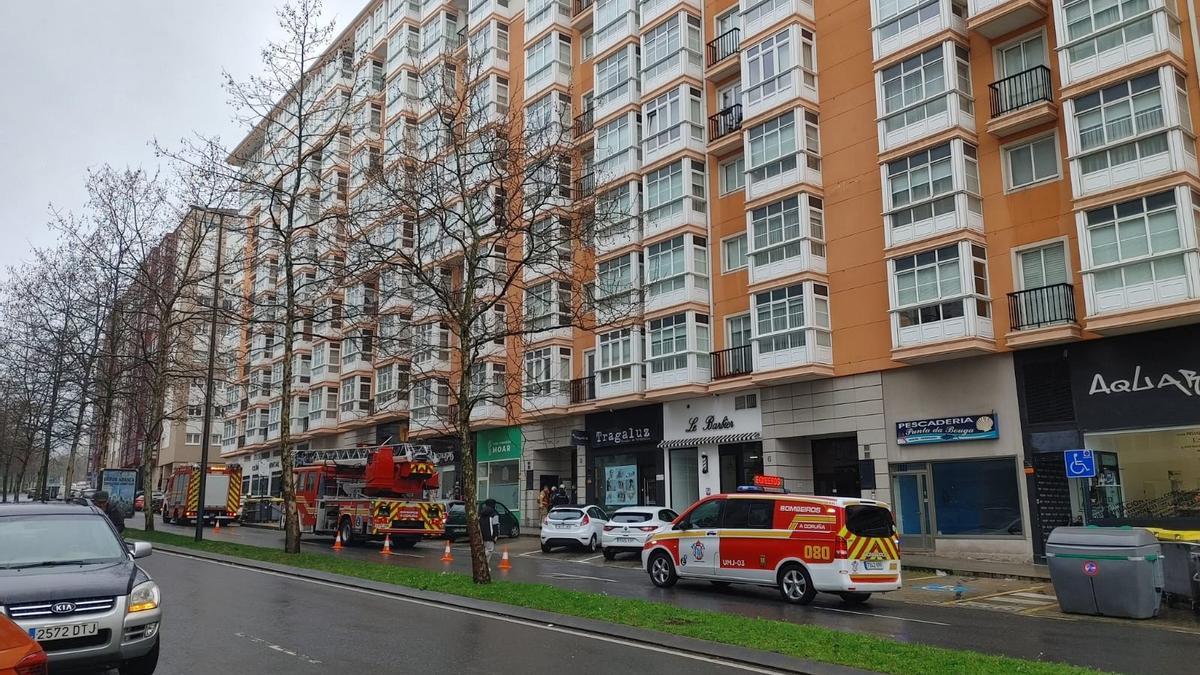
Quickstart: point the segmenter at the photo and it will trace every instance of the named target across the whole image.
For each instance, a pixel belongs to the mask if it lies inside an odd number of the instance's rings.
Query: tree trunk
[[[81,392],[79,409],[73,431],[71,444],[69,452],[64,481],[64,489],[69,492],[74,481],[75,465],[78,449],[82,433],[83,421],[87,406],[86,387]]]
[[[44,501],[47,495],[49,464],[53,433],[53,428],[56,416],[58,400],[61,387],[61,371],[59,367],[61,360],[61,351],[56,355],[51,384],[51,391],[43,442],[43,454],[39,476],[38,489]]]
[[[141,471],[142,480],[144,527],[144,531],[154,531],[155,527],[152,496],[154,491],[151,489],[161,435],[162,430],[161,415],[160,420],[153,426],[151,432],[143,442],[143,447]],[[201,515],[204,510],[201,506]],[[156,428],[158,433],[153,433]]]
[[[295,497],[294,460],[290,429],[291,385],[294,353],[293,348],[295,303],[294,272],[292,268],[291,242],[289,237],[285,242],[284,265],[286,282],[283,338],[284,344],[281,392],[280,441],[281,490],[285,511],[285,553],[299,553],[301,536],[299,518]]]

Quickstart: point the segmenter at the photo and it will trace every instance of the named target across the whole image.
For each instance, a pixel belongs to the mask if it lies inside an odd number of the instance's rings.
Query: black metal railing
[[[714,141],[740,129],[742,121],[742,104],[735,104],[716,113],[708,118],[708,126],[709,142]]]
[[[715,380],[749,373],[753,372],[753,353],[750,344],[721,350],[711,353],[712,373],[712,379]]]
[[[1050,71],[1047,66],[1040,65],[989,84],[991,117],[995,118],[1002,115],[1042,101],[1053,101],[1053,92]]]
[[[593,109],[589,108],[574,118],[573,125],[573,132],[574,138],[578,138],[593,130],[594,126],[594,118]]]
[[[594,172],[590,172],[578,178],[575,182],[573,193],[575,199],[582,199],[590,196],[595,192],[596,186],[596,177]]]
[[[1066,282],[1052,285],[1015,292],[1008,294],[1010,321],[1010,328],[1015,331],[1031,329],[1051,325],[1076,322],[1076,316],[1073,286]]]
[[[739,52],[740,48],[740,32],[738,28],[732,28],[707,43],[707,58],[706,65],[710,67]]]
[[[570,402],[573,404],[581,403],[596,399],[595,382],[595,376],[588,376],[590,377],[577,378],[570,381]]]
[[[577,16],[589,8],[594,4],[594,0],[574,0],[574,7],[573,16]]]

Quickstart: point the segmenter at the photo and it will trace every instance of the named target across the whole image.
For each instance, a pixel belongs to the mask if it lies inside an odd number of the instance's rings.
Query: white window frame
[[[1081,175],[1086,175],[1171,151],[1167,135],[1172,126],[1168,119],[1168,91],[1162,80],[1162,70],[1157,69],[1133,78],[1114,83],[1102,90],[1089,93],[1071,100],[1073,139],[1078,155],[1072,158],[1078,161]],[[1158,106],[1137,112],[1135,100],[1149,99],[1152,94],[1157,96]],[[1083,117],[1095,114],[1100,114],[1100,124],[1085,130],[1081,123]],[[1123,85],[1128,93],[1118,98],[1104,100],[1106,95]],[[1085,148],[1085,134],[1099,131],[1099,141]],[[1127,104],[1128,117],[1116,116],[1119,104]],[[1103,166],[1095,166],[1089,169],[1089,159],[1103,157]],[[1134,92],[1134,88],[1152,80],[1155,84]],[[1125,135],[1117,136],[1125,125],[1122,120],[1127,120],[1129,129]],[[1149,141],[1161,139],[1161,149],[1156,149]],[[1113,155],[1123,150],[1126,159],[1121,159],[1122,154]],[[1132,158],[1127,157],[1131,148],[1134,154]],[[1081,110],[1080,105],[1089,106]],[[1114,116],[1109,119],[1110,111]]]
[[[964,141],[953,139],[919,152],[892,160],[883,166],[883,184],[886,221],[890,230],[954,211],[957,207],[957,194],[964,191],[968,196],[968,209],[982,215],[982,193],[977,147]],[[902,181],[906,186],[904,200],[898,203],[896,185]],[[948,167],[948,174],[935,179],[933,174],[935,168]],[[936,181],[949,179],[948,188],[935,192]],[[914,185],[925,185],[927,190],[914,193]],[[914,178],[929,181],[914,184]],[[907,214],[907,220],[900,219]]]
[[[745,312],[725,317],[725,348],[729,349],[738,347],[749,346],[753,344],[754,328],[754,318],[751,312]],[[734,327],[734,321],[745,321],[746,340],[744,344],[736,345],[733,344]]]
[[[1048,133],[1018,140],[1001,146],[1002,170],[1004,177],[1006,193],[1012,193],[1036,187],[1049,182],[1055,182],[1062,179],[1062,161],[1057,130]],[[1053,155],[1054,173],[1040,178],[1035,176],[1033,181],[1019,185],[1013,183],[1012,161],[1011,156],[1013,152],[1025,147],[1030,147],[1030,160],[1032,165],[1034,158],[1032,146],[1046,141],[1051,140],[1054,150]],[[1035,163],[1033,167],[1036,172]]]
[[[824,236],[823,199],[806,193],[798,193],[748,210],[748,246],[747,253],[750,266],[757,268],[804,255],[803,242],[810,239],[811,254],[825,256]],[[793,211],[795,215],[795,222],[789,222]],[[777,237],[772,236],[772,232],[779,232]]]
[[[629,381],[633,376],[633,367],[637,362],[637,355],[634,345],[637,336],[632,328],[627,327],[598,334],[597,341],[596,373],[597,383],[606,385]]]
[[[902,129],[932,116],[949,110],[949,97],[956,92],[960,98],[960,105],[966,112],[973,114],[973,97],[971,87],[969,49],[955,41],[947,40],[878,72],[877,79],[877,93],[880,117],[887,132]],[[892,83],[898,83],[897,97],[888,95],[888,86]],[[921,96],[909,98],[907,92],[915,91],[918,80]],[[915,79],[915,73],[920,73],[920,79]],[[900,121],[895,127],[893,120]]]
[[[1066,236],[1061,236],[1024,245],[1013,247],[1010,253],[1012,272],[1013,286],[1016,291],[1030,290],[1038,287],[1026,287],[1021,262],[1021,256],[1026,253],[1055,246],[1063,246],[1065,272],[1068,284],[1073,284],[1074,274],[1072,264],[1072,257],[1070,239]]]
[[[753,339],[758,354],[766,354],[809,346],[807,330],[818,329],[817,344],[828,347],[830,326],[829,293],[827,285],[813,282],[799,282],[791,285],[755,292],[750,313]],[[799,312],[793,311],[798,300]],[[776,325],[781,317],[784,325]],[[782,307],[782,315],[776,312]]]
[[[745,155],[740,155],[734,158],[718,163],[718,185],[720,195],[724,196],[740,190],[744,190],[746,181],[745,160]],[[734,177],[736,184],[730,185],[730,179]]]
[[[1100,38],[1117,31],[1121,31],[1121,39],[1113,41],[1114,46],[1104,50],[1104,52],[1119,48],[1129,42],[1154,32],[1153,14],[1163,8],[1163,3],[1151,0],[1144,11],[1126,16],[1124,12],[1125,2],[1116,2],[1102,10],[1115,9],[1120,16],[1115,20],[1098,29],[1095,26],[1096,12],[1091,8],[1094,4],[1104,0],[1064,0],[1060,3],[1056,3],[1061,9],[1061,20],[1063,40],[1058,48],[1066,54],[1068,64],[1091,58],[1101,53],[1097,43]],[[1071,23],[1068,16],[1068,10],[1084,6],[1090,7],[1087,15],[1091,30],[1081,33],[1072,36]],[[1134,32],[1148,27],[1148,31],[1130,38],[1128,32]]]
[[[749,261],[750,253],[749,248],[748,233],[744,231],[722,239],[721,244],[722,274],[726,274],[741,270],[747,269],[749,265]],[[740,241],[741,251],[741,264],[735,266],[730,264],[731,257],[729,253],[731,245],[736,245]]]
[[[893,305],[890,312],[897,315],[900,327],[926,324],[965,317],[969,314],[984,318],[991,318],[990,276],[987,269],[986,248],[973,242],[957,242],[889,260],[889,282],[892,289]],[[933,271],[937,295],[921,299],[921,271]],[[918,295],[911,302],[901,302],[901,291],[899,279],[909,275],[913,278],[912,292]],[[947,317],[944,313],[944,307],[958,302],[960,314]],[[922,312],[936,307],[938,315],[936,319],[924,320]],[[985,272],[981,282],[975,273],[981,268]],[[954,276],[949,276],[950,260],[953,264]],[[966,304],[972,300],[976,303],[973,311]],[[952,278],[957,287],[945,286]],[[931,255],[935,256],[922,262],[922,257]],[[911,317],[905,324],[905,317],[916,316],[915,322]],[[902,261],[906,268],[898,269]],[[911,259],[913,267],[907,267]]]
[[[1083,215],[1083,233],[1085,238],[1081,245],[1086,263],[1082,273],[1091,277],[1094,292],[1105,292],[1119,288],[1128,288],[1131,284],[1126,279],[1126,273],[1132,268],[1150,265],[1151,279],[1155,282],[1187,276],[1186,253],[1192,249],[1187,246],[1188,236],[1185,230],[1189,223],[1177,190],[1171,188],[1160,192],[1085,211]],[[1150,219],[1153,215],[1174,212],[1176,245],[1169,248],[1155,249],[1153,232]],[[1145,252],[1126,255],[1121,251],[1135,238],[1123,236],[1121,225],[1125,224],[1132,230],[1136,220],[1133,211],[1120,216],[1121,207],[1129,208],[1134,202],[1141,202],[1141,211],[1137,212],[1145,241]],[[1116,247],[1116,259],[1097,262],[1095,239],[1097,231],[1112,227],[1114,234],[1112,245]],[[1158,270],[1160,262],[1178,258],[1183,269],[1181,274],[1160,277]],[[1100,287],[1100,280],[1111,273],[1119,273],[1123,282],[1118,286]],[[1093,220],[1093,213],[1098,218],[1104,216],[1100,213],[1107,210],[1115,217],[1111,220]],[[1169,195],[1172,203],[1168,207],[1165,202],[1164,195]]]

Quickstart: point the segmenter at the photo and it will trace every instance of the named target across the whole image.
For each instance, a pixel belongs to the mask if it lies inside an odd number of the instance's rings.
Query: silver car
[[[161,612],[159,587],[135,561],[152,553],[149,542],[124,542],[103,512],[91,505],[43,504],[0,505],[0,590],[0,611],[31,634],[47,654],[53,671],[65,668],[118,669],[124,675],[150,675],[158,662]]]

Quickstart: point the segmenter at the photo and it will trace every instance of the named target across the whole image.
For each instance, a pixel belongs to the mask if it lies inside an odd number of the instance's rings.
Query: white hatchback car
[[[583,547],[589,551],[596,551],[599,547],[601,534],[609,516],[599,507],[594,505],[554,506],[542,522],[540,534],[541,550],[547,553],[555,547]]]
[[[603,528],[601,542],[605,559],[613,560],[618,553],[628,552],[640,555],[644,543],[649,536],[664,526],[671,524],[679,515],[667,508],[655,506],[634,506],[618,509]]]

